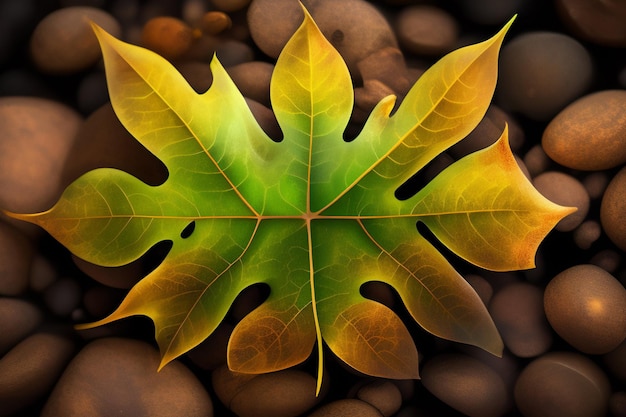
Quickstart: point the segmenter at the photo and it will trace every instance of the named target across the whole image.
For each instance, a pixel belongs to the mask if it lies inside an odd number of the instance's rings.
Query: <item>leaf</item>
[[[118,169],[98,169],[85,174],[67,188],[56,205],[44,213],[10,215],[42,226],[76,255],[99,265],[116,266],[135,261],[159,241],[173,242],[164,262],[132,288],[118,309],[105,319],[78,328],[94,327],[137,314],[152,318],[162,357],[161,367],[200,343],[216,329],[237,296],[248,286],[261,283],[270,286],[270,296],[235,327],[228,344],[228,364],[235,372],[262,373],[287,368],[306,360],[317,345],[319,391],[323,366],[324,343],[347,364],[367,374],[389,378],[418,378],[418,355],[411,335],[393,310],[360,294],[363,283],[379,280],[395,288],[411,315],[424,329],[440,337],[477,346],[499,355],[503,343],[482,301],[444,257],[417,231],[416,222],[423,222],[448,249],[478,266],[499,271],[532,267],[537,246],[556,223],[574,209],[557,206],[541,196],[521,173],[508,146],[506,128],[497,144],[458,160],[412,197],[400,201],[393,193],[433,158],[466,136],[483,117],[495,88],[499,47],[512,20],[490,40],[458,50],[441,59],[419,79],[392,116],[395,97],[387,97],[376,106],[358,137],[349,142],[342,138],[353,108],[353,86],[345,64],[305,11],[304,21],[280,54],[271,82],[271,101],[284,138],[279,142],[272,141],[257,124],[243,98],[216,57],[212,60],[213,84],[207,92],[197,95],[178,72],[158,54],[121,42],[94,25],[103,52],[112,104],[121,122],[136,139],[167,166],[169,175],[163,185],[151,186]]]

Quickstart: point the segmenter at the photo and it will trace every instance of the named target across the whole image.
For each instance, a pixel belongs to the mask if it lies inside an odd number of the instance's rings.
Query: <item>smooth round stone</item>
[[[544,305],[547,318],[550,324],[561,337],[581,352],[592,354],[603,354],[615,349],[626,337],[626,288],[609,273],[597,266],[588,264],[580,264],[565,270],[554,277],[546,287],[544,297]]]
[[[150,19],[144,26],[141,35],[141,44],[145,47],[161,55],[167,59],[175,59],[180,57],[188,51],[194,39],[192,29],[183,21],[174,17],[166,16],[160,16]]]
[[[523,160],[526,166],[531,177],[535,177],[544,172],[548,169],[551,164],[551,161],[541,146],[542,145],[536,145],[531,147],[524,156]]]
[[[596,43],[616,47],[626,47],[626,25],[623,24],[626,20],[626,3],[619,1],[585,0],[556,0],[555,4],[561,18],[569,27],[573,31],[579,36]]]
[[[356,73],[356,63],[378,50],[387,47],[397,47],[395,35],[385,17],[371,4],[362,0],[323,0],[319,1],[307,0],[303,2],[324,35],[339,52],[352,72]],[[248,9],[248,22],[251,35],[254,41],[261,50],[272,58],[277,58],[287,41],[300,25],[303,19],[303,13],[299,3],[291,0],[253,0]]]
[[[316,405],[320,398],[315,396],[316,386],[315,378],[309,374],[295,369],[288,369],[271,373],[254,375],[237,373],[229,370],[226,364],[214,371],[212,375],[213,386],[220,401],[224,404],[239,417],[289,417],[299,415],[309,410]]]
[[[489,310],[498,329],[505,345],[514,355],[525,358],[537,356],[546,352],[550,348],[552,341],[552,334],[545,317],[543,306],[543,291],[532,285],[524,283],[515,283],[507,286],[496,293],[491,301]]]
[[[473,274],[469,274],[464,277],[468,283],[469,283],[479,296],[485,305],[489,304],[494,292],[491,284],[486,279],[479,275]]]
[[[28,289],[29,281],[29,272],[33,255],[33,248],[29,241],[14,227],[0,220],[0,295],[6,295],[15,296],[23,293]]]
[[[179,362],[173,361],[157,372],[160,361],[159,352],[149,344],[135,340],[116,338],[106,338],[93,341],[81,350],[68,366],[46,403],[41,417],[105,416],[124,415],[139,417],[164,417],[168,416],[209,417],[213,415],[212,402],[207,392],[191,371]]]
[[[602,229],[600,224],[594,220],[589,220],[582,223],[579,227],[574,230],[573,237],[574,241],[578,247],[584,250],[589,249],[600,237],[602,233]]]
[[[563,109],[547,126],[542,136],[542,146],[546,153],[556,162],[567,167],[582,170],[604,170],[616,167],[626,162],[626,90],[606,90],[584,96]]]
[[[592,172],[584,178],[582,182],[589,195],[591,199],[597,199],[602,197],[608,185],[610,178],[606,172]]]
[[[514,396],[518,408],[524,417],[605,417],[610,393],[610,385],[606,376],[598,366],[585,356],[570,352],[551,352],[530,363],[521,373],[515,385]]]
[[[78,72],[95,64],[100,59],[101,54],[98,42],[89,21],[96,23],[115,37],[121,37],[121,28],[116,19],[106,12],[97,8],[77,6],[59,9],[46,16],[36,27],[31,37],[30,48],[33,61],[43,71],[47,73],[61,74]]]
[[[508,397],[504,381],[494,370],[482,362],[467,355],[459,354],[440,354],[427,361],[421,372],[421,381],[425,388],[438,398],[449,406],[471,417],[498,417],[503,415],[509,407]]]
[[[62,171],[77,132],[82,122],[81,118],[75,111],[64,105],[50,100],[25,97],[0,97],[0,207],[7,210],[30,213],[48,209],[56,202],[62,190],[61,179]]]
[[[615,273],[622,262],[622,255],[616,251],[611,249],[606,249],[601,251],[596,254],[590,259],[589,263],[597,266],[605,270],[610,273]]]
[[[398,14],[396,20],[396,32],[399,42],[406,50],[416,54],[433,55],[442,55],[452,50],[455,46],[457,42],[459,29],[454,17],[444,10],[438,7],[426,5],[404,7]]]
[[[537,190],[544,196],[551,201],[562,206],[571,207],[576,207],[577,211],[560,220],[555,227],[556,230],[564,232],[573,230],[581,224],[586,217],[589,210],[590,200],[586,190],[582,184],[575,178],[570,175],[556,171],[549,171],[541,174],[534,178],[533,183]]]
[[[356,393],[356,398],[361,400],[375,407],[385,417],[389,417],[393,415],[399,410],[402,405],[402,395],[397,385],[390,381],[382,380],[380,381],[374,381],[361,386]]]
[[[74,352],[74,342],[67,338],[56,334],[38,333],[26,338],[7,353],[0,360],[0,405],[0,416],[10,416],[22,409],[32,405],[46,395],[57,381],[67,363]]]
[[[602,226],[604,231],[614,244],[622,250],[626,252],[626,223],[624,219],[626,215],[626,168],[622,168],[613,178],[606,189],[601,203],[600,218]]]
[[[543,121],[549,119],[586,91],[592,80],[593,66],[591,57],[585,48],[573,38],[559,33],[547,32],[528,32],[518,36],[503,46],[500,58],[499,77],[496,98],[503,108],[521,113],[533,119]]]
[[[200,26],[204,33],[211,35],[216,35],[228,29],[232,26],[232,21],[230,17],[225,13],[218,11],[209,11],[203,15],[200,22]]]
[[[244,42],[236,40],[229,39],[219,43],[215,51],[216,55],[223,66],[228,67],[252,61],[254,58],[254,52],[250,45]]]
[[[36,292],[41,292],[49,286],[59,277],[55,267],[52,262],[40,254],[35,254],[31,263],[29,283],[30,289]]]
[[[251,61],[227,68],[228,73],[239,89],[244,96],[254,100],[266,106],[270,106],[270,81],[274,67],[272,64],[260,61]]]
[[[42,314],[38,307],[31,303],[20,299],[0,297],[0,329],[3,329],[0,333],[0,358],[14,346],[22,340],[36,328],[42,322]]]
[[[384,417],[376,408],[364,401],[356,399],[343,399],[341,400],[337,400],[324,405],[307,416],[309,417]]]
[[[79,306],[82,296],[82,291],[77,281],[67,276],[56,281],[47,288],[43,294],[43,298],[46,305],[51,312],[59,316],[68,316]]]

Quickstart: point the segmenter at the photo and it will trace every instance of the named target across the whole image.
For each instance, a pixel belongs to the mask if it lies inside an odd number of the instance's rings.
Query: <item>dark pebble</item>
[[[367,383],[361,386],[356,393],[356,398],[361,400],[375,407],[385,417],[390,417],[396,413],[402,405],[402,395],[400,390],[396,384],[390,381],[384,380],[380,380]]]
[[[2,331],[0,334],[0,358],[14,346],[35,330],[42,320],[42,314],[39,308],[30,302],[18,299],[0,297],[0,328]]]
[[[546,315],[550,324],[559,335],[574,347],[582,352],[592,354],[599,354],[606,353],[616,348],[626,337],[626,290],[621,283],[606,271],[594,265],[582,264],[569,268],[555,276],[546,287],[544,297],[544,303]]]
[[[561,18],[576,35],[599,44],[617,47],[626,47],[626,41],[626,3],[619,1],[587,0],[555,0],[555,4]]]
[[[161,16],[150,19],[143,27],[141,38],[141,45],[159,54],[168,60],[172,60],[181,57],[189,50],[194,39],[193,31],[187,24],[178,18],[167,16]]]
[[[34,250],[31,244],[23,234],[11,225],[0,220],[0,295],[6,295],[13,296],[22,294],[28,289],[29,283],[29,274]]]
[[[307,416],[310,417],[384,417],[376,408],[364,401],[356,399],[343,399],[331,402],[324,405]]]
[[[626,251],[626,223],[624,219],[626,215],[626,166],[618,172],[610,182],[604,194],[601,204],[600,220],[604,231],[615,245],[623,251]]]
[[[606,376],[598,366],[588,358],[580,354],[569,352],[550,352],[532,362],[523,370],[518,379],[514,390],[515,400],[520,411],[524,417],[605,417],[608,405],[610,390],[609,382]]]
[[[395,28],[398,40],[403,47],[408,51],[416,54],[429,55],[442,55],[452,50],[457,44],[459,30],[458,25],[454,17],[444,10],[438,7],[427,5],[417,5],[403,8],[397,15]]]
[[[559,171],[549,171],[541,174],[534,178],[533,183],[537,190],[548,199],[557,204],[568,207],[576,207],[577,211],[560,220],[555,227],[556,230],[565,232],[573,230],[581,224],[585,219],[589,210],[590,200],[586,190],[582,184],[577,179],[572,176]]]
[[[574,241],[578,247],[584,250],[588,249],[601,237],[602,231],[601,225],[597,221],[593,220],[587,220],[575,229],[573,233],[573,237]]]
[[[497,102],[505,109],[518,112],[533,119],[544,121],[548,120],[586,91],[592,81],[593,63],[587,50],[576,40],[563,34],[550,32],[529,32],[518,36],[503,46],[501,53],[498,85],[496,91]]]
[[[258,61],[251,61],[227,68],[228,73],[244,96],[254,100],[268,107],[270,106],[270,82],[274,66],[270,63]]]

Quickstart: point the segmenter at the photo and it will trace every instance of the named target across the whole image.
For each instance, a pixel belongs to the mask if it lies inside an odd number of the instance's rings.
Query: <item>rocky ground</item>
[[[421,355],[420,381],[389,381],[359,376],[330,357],[321,396],[315,397],[315,363],[272,374],[251,376],[235,375],[224,366],[227,339],[232,326],[266,295],[263,288],[251,288],[237,301],[224,324],[206,342],[156,373],[159,361],[150,321],[138,317],[89,331],[74,331],[73,324],[100,318],[112,311],[133,284],[161,259],[166,248],[158,247],[140,261],[123,268],[101,268],[76,259],[40,230],[4,217],[0,219],[0,416],[113,416],[286,416],[525,416],[626,416],[626,264],[626,51],[626,4],[596,0],[455,0],[423,1],[303,0],[323,31],[345,58],[354,78],[356,105],[350,128],[356,131],[375,103],[387,94],[403,95],[424,70],[447,51],[491,37],[513,14],[519,14],[503,45],[499,81],[493,105],[475,132],[432,164],[431,171],[495,140],[506,123],[510,124],[512,149],[537,188],[553,201],[579,210],[559,223],[539,249],[535,270],[507,273],[485,272],[455,259],[454,263],[487,304],[507,347],[503,358],[435,338],[407,320]],[[82,17],[86,15],[121,39],[150,48],[169,58],[199,92],[210,86],[209,60],[215,51],[245,96],[263,127],[272,135],[280,134],[269,107],[269,81],[275,59],[301,18],[296,0],[0,0],[0,208],[29,213],[50,208],[66,185],[85,171],[102,166],[119,167],[154,185],[165,178],[164,167],[135,142],[118,122],[108,102],[105,78],[95,37]],[[374,285],[364,290],[394,306],[400,315],[406,314],[394,291]]]

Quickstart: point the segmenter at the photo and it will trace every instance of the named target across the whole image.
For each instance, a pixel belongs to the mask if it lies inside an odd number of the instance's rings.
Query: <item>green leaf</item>
[[[447,248],[475,265],[494,270],[531,269],[537,246],[557,222],[573,210],[550,203],[534,189],[520,171],[508,146],[506,129],[497,143],[456,162],[409,199],[399,200],[393,193],[432,159],[467,135],[483,117],[496,86],[498,50],[511,21],[494,38],[447,54],[419,79],[392,116],[395,97],[387,97],[374,109],[358,137],[349,142],[342,138],[353,107],[353,87],[346,65],[306,12],[304,21],[280,54],[271,83],[271,102],[284,136],[280,142],[272,141],[257,124],[243,98],[217,59],[212,59],[213,84],[207,92],[197,95],[170,63],[150,51],[121,42],[95,26],[103,52],[112,104],[121,122],[136,139],[167,166],[169,175],[163,185],[151,186],[120,170],[100,169],[89,172],[70,185],[53,208],[38,214],[10,214],[43,227],[76,255],[98,265],[115,266],[135,261],[158,242],[171,241],[173,246],[160,266],[133,287],[117,310],[104,319],[78,328],[92,327],[137,314],[153,319],[163,365],[199,344],[215,330],[238,295],[248,286],[261,283],[270,286],[270,297],[236,326],[228,344],[228,364],[234,371],[260,373],[287,368],[306,360],[317,345],[320,388],[325,343],[338,357],[362,373],[389,378],[418,378],[418,354],[411,335],[393,310],[360,294],[362,284],[381,280],[395,288],[412,316],[424,329],[440,337],[477,346],[499,355],[503,343],[483,303],[464,279],[415,228],[422,221]],[[193,233],[183,233],[193,223]]]

